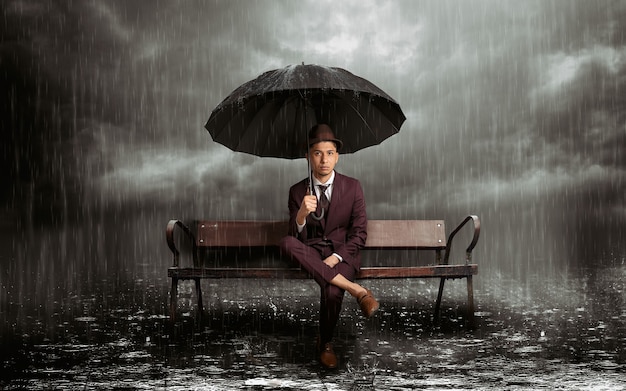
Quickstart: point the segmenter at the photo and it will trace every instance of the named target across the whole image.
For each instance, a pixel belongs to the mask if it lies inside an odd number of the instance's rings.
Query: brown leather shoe
[[[325,368],[329,369],[333,369],[337,368],[337,357],[334,352],[333,347],[331,343],[327,343],[322,347],[320,347],[320,362]]]
[[[378,301],[374,298],[372,292],[369,290],[365,290],[367,291],[357,298],[358,305],[359,304],[364,316],[368,318],[372,316],[379,309],[379,305]]]

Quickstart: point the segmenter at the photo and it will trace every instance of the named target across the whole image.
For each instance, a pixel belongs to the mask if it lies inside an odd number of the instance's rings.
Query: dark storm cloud
[[[603,166],[625,169],[626,159],[621,151],[626,145],[625,133],[626,113],[626,60],[625,56],[610,49],[604,49],[605,53],[600,51],[585,53],[569,58],[561,59],[562,64],[568,65],[570,69],[556,69],[560,72],[570,73],[570,80],[565,80],[538,98],[536,112],[541,121],[535,125],[544,131],[545,140],[558,146],[565,156],[576,157],[575,162],[583,164],[599,164]],[[612,60],[621,57],[621,61],[613,65]]]
[[[594,220],[610,214],[613,222],[626,220],[623,206],[625,139],[624,93],[626,62],[624,47],[626,7],[622,2],[586,1],[554,2],[447,1],[407,2],[341,1],[294,2],[236,1],[195,2],[109,1],[97,2],[11,1],[2,3],[2,83],[3,89],[2,126],[14,130],[3,133],[4,159],[14,188],[3,193],[9,205],[26,204],[23,210],[46,209],[50,215],[62,215],[68,203],[81,202],[92,208],[125,205],[170,210],[193,217],[254,218],[284,218],[288,185],[304,177],[304,162],[261,159],[233,152],[213,142],[203,126],[213,108],[235,88],[267,70],[301,62],[343,67],[375,83],[400,103],[408,118],[400,133],[379,145],[340,159],[338,170],[362,179],[372,217],[455,217],[473,211],[484,215],[495,230],[517,232],[502,216],[536,214],[528,226],[545,227],[536,232],[548,232],[545,221],[567,223],[561,208],[593,210]]]
[[[15,183],[14,189],[6,189],[4,197],[10,205],[24,201],[35,215],[63,216],[63,204],[82,204],[89,200],[80,197],[86,193],[110,193],[103,198],[122,199],[126,190],[110,180],[131,167],[137,168],[137,174],[163,160],[171,148],[202,148],[198,142],[209,138],[201,128],[210,111],[210,107],[219,101],[211,94],[225,95],[231,87],[231,72],[221,72],[232,68],[233,53],[243,52],[229,42],[242,42],[233,25],[247,9],[222,3],[189,4],[185,7],[135,2],[81,2],[71,5],[53,1],[3,1],[2,50],[3,124],[3,147],[9,182]],[[152,162],[148,152],[153,152]]]
[[[423,158],[416,160],[415,172],[419,172],[423,161],[445,161],[437,174],[453,179],[460,189],[477,181],[489,189],[494,181],[515,188],[518,177],[530,177],[540,170],[550,170],[555,166],[566,165],[574,176],[581,169],[575,147],[561,148],[563,142],[583,148],[596,159],[598,155],[615,156],[615,151],[623,145],[623,105],[619,105],[623,83],[618,71],[590,80],[585,74],[584,66],[570,79],[558,87],[563,93],[555,93],[551,86],[558,74],[549,74],[550,62],[560,55],[577,58],[591,52],[595,62],[606,62],[605,55],[613,56],[614,66],[623,69],[624,53],[618,37],[622,35],[619,16],[624,10],[608,10],[593,4],[572,2],[558,8],[546,3],[526,3],[517,7],[495,2],[444,2],[429,10],[420,36],[424,53],[429,54],[415,67],[417,75],[423,69],[424,76],[414,79],[413,99],[403,91],[399,98],[400,102],[413,102],[422,109],[419,123],[410,123],[400,136],[406,149],[415,148]],[[605,152],[590,151],[573,128],[592,132],[591,125],[583,119],[592,117],[605,123],[600,142],[608,148]],[[541,103],[537,104],[537,91],[543,91]],[[448,191],[456,187],[451,182],[443,185]],[[414,141],[409,137],[408,132],[414,132]],[[564,112],[560,110],[561,105],[568,108]]]

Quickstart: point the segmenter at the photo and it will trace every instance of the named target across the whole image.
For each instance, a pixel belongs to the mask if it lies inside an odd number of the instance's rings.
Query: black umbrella
[[[215,108],[205,126],[214,140],[235,151],[244,152],[258,156],[294,159],[304,157],[308,131],[316,123],[327,123],[344,143],[341,153],[351,153],[376,144],[397,133],[406,118],[396,101],[372,83],[343,69],[316,65],[292,65],[285,68],[269,71],[240,86]]]
[[[233,150],[264,157],[274,157],[291,159],[304,157],[307,147],[308,130],[316,123],[325,123],[331,126],[337,138],[343,141],[342,153],[351,153],[379,143],[398,132],[406,118],[396,101],[372,83],[341,68],[302,64],[266,72],[236,89],[214,109],[205,126],[214,140]]]

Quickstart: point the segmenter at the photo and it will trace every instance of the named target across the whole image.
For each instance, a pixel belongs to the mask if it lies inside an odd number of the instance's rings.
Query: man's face
[[[314,144],[309,150],[309,155],[312,169],[315,176],[319,179],[327,179],[331,174],[335,166],[338,161],[339,155],[336,148],[335,143],[328,141],[325,141]]]

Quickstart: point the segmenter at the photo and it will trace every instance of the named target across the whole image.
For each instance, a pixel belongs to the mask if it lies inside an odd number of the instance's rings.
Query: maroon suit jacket
[[[359,181],[353,178],[336,173],[332,191],[331,203],[323,221],[317,221],[309,215],[306,220],[306,224],[302,232],[298,234],[296,216],[304,196],[309,192],[308,178],[297,183],[290,188],[288,204],[290,216],[289,234],[298,238],[306,244],[313,245],[325,239],[330,240],[333,245],[333,251],[342,257],[344,262],[348,262],[357,272],[361,267],[360,249],[364,247],[367,236],[367,227],[366,206],[363,191]]]

